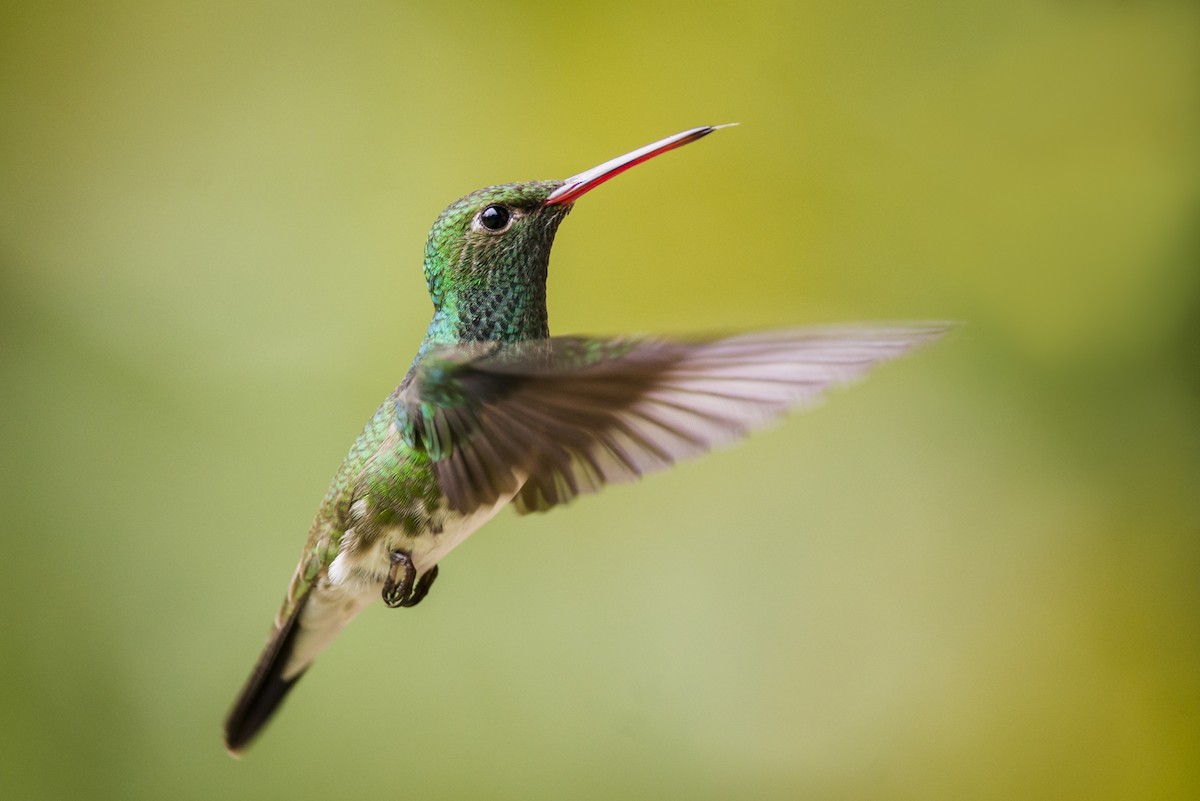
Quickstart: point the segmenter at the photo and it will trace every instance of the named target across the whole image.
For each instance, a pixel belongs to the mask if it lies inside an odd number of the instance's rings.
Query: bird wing
[[[811,404],[829,387],[851,381],[873,366],[944,334],[950,326],[941,322],[903,325],[795,329],[693,341],[652,339],[612,340],[565,337],[515,344],[473,343],[434,350],[423,360],[397,403],[397,426],[406,443],[429,454],[450,508],[467,513],[514,491],[518,512],[543,511],[610,483],[629,481],[738,438],[795,407]]]

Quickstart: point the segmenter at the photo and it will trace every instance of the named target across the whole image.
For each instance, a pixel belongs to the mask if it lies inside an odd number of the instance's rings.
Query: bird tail
[[[270,718],[307,667],[285,678],[285,671],[295,647],[297,636],[301,628],[298,622],[310,594],[306,594],[283,624],[274,630],[256,666],[225,721],[225,745],[232,756],[239,756]]]

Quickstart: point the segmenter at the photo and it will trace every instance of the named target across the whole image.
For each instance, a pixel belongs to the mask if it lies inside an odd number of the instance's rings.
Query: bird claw
[[[410,555],[400,550],[396,550],[391,553],[391,567],[382,591],[382,597],[385,604],[390,608],[404,607],[406,601],[411,597],[414,587],[416,576],[416,571],[411,559]]]
[[[416,570],[408,553],[400,550],[396,550],[391,553],[391,567],[382,591],[383,602],[390,608],[409,607],[417,605],[427,594],[438,574],[438,566],[435,565],[418,579],[416,577]]]

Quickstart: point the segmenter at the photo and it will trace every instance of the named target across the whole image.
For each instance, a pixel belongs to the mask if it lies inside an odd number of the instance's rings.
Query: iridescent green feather
[[[373,465],[381,454],[389,454],[387,444],[394,414],[395,396],[389,398],[381,405],[356,439],[330,485],[313,522],[301,560],[292,579],[278,618],[283,620],[290,616],[302,598],[339,554],[343,537],[349,524],[351,506],[360,494],[363,482],[373,471]]]

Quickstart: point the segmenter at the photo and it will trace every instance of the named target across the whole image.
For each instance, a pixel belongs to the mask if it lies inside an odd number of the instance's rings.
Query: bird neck
[[[440,299],[421,346],[418,358],[432,348],[471,342],[493,341],[511,343],[545,338],[549,336],[545,281],[531,284],[451,292]]]

